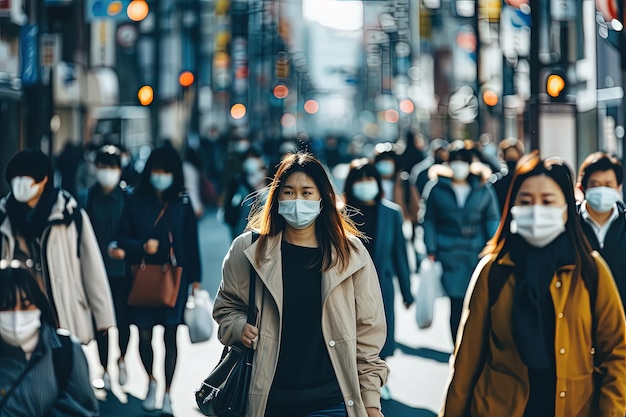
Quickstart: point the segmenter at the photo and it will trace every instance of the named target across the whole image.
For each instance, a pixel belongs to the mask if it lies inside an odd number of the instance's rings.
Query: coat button
[[[566,394],[566,392],[565,391],[561,391],[559,394],[560,399],[561,398],[565,398]]]
[[[354,401],[352,400],[348,400],[347,403],[348,406],[350,407],[354,406]]]
[[[565,354],[566,350],[565,348],[561,348],[559,351],[560,354],[563,355]]]
[[[558,318],[561,319],[565,316],[564,315],[561,311],[561,313],[558,313]]]
[[[557,288],[560,288],[562,285],[563,284],[559,281],[557,281],[555,285],[556,285]]]
[[[337,343],[333,340],[332,339],[329,343],[329,344],[330,347],[334,347],[336,344]]]

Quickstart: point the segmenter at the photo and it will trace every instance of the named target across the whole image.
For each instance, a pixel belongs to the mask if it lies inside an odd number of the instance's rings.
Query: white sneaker
[[[119,382],[120,386],[124,386],[127,382],[128,378],[124,360],[118,360],[119,376]]]
[[[155,380],[150,380],[149,382],[148,391],[145,398],[142,403],[142,406],[145,411],[156,411],[156,392],[157,384]]]
[[[107,391],[110,391],[111,389],[111,379],[109,373],[105,371],[102,378],[103,382],[103,389]]]
[[[162,406],[161,413],[162,416],[173,416],[173,411],[171,405],[170,395],[169,393],[165,393]]]

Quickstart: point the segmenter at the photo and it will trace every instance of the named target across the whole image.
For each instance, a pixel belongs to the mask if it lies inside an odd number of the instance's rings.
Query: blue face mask
[[[282,216],[289,225],[295,229],[303,229],[311,225],[316,219],[320,213],[321,209],[321,200],[313,201],[309,200],[297,199],[295,200],[289,200],[279,201],[278,213]]]
[[[164,191],[168,189],[172,185],[173,181],[173,173],[152,173],[150,176],[150,181],[152,186],[158,191]]]
[[[353,193],[355,197],[361,201],[366,202],[372,201],[378,196],[379,192],[378,185],[376,181],[361,181],[363,182],[358,182],[353,185]]]
[[[384,160],[377,162],[375,165],[380,175],[384,177],[392,176],[393,175],[395,170],[395,166],[393,162]]]

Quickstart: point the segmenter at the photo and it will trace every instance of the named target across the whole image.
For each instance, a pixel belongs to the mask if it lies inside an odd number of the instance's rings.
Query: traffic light
[[[149,12],[149,6],[146,0],[133,0],[127,5],[126,13],[129,19],[133,21],[137,22],[141,21],[146,18]]]
[[[141,105],[146,106],[150,105],[153,101],[154,97],[154,92],[152,87],[148,85],[144,85],[138,90],[138,94],[137,94],[139,101]]]
[[[275,75],[277,79],[286,79],[289,75],[289,57],[287,52],[283,51],[278,53],[275,66]]]
[[[104,19],[124,20],[128,20],[127,8],[131,1],[129,0],[89,0],[86,9],[86,17],[88,21]]]
[[[273,95],[278,99],[283,99],[287,97],[289,93],[289,89],[287,85],[283,84],[277,84],[273,89]]]
[[[193,72],[187,70],[180,73],[179,78],[179,83],[183,88],[187,88],[191,86],[194,83],[195,79]]]
[[[568,84],[565,72],[562,68],[551,68],[546,72],[545,81],[545,91],[550,98],[551,101],[565,101],[568,90]]]
[[[490,112],[497,111],[498,107],[501,103],[501,98],[502,92],[498,82],[491,81],[486,83],[481,86],[480,91],[480,99],[485,108]]]

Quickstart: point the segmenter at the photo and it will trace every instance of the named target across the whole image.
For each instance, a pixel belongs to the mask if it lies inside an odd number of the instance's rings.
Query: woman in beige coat
[[[255,349],[247,417],[292,417],[319,416],[380,417],[380,389],[386,382],[388,367],[378,355],[385,341],[386,329],[382,299],[375,269],[367,251],[356,236],[358,232],[351,223],[336,207],[336,197],[328,177],[320,163],[309,153],[298,153],[286,157],[281,163],[271,185],[266,203],[251,220],[248,227],[259,232],[259,239],[251,245],[251,233],[245,233],[235,239],[224,261],[222,282],[214,305],[214,316],[219,325],[219,339],[226,345],[238,342]],[[250,262],[258,273],[256,298],[257,320],[256,326],[246,323]]]
[[[626,414],[626,331],[623,307],[609,268],[599,254],[591,251],[580,226],[574,198],[571,171],[558,159],[540,160],[536,154],[520,159],[508,193],[506,208],[490,254],[481,261],[475,271],[465,303],[464,320],[454,358],[453,373],[444,407],[440,415],[446,417],[485,417],[498,416],[521,417],[620,417]]]

